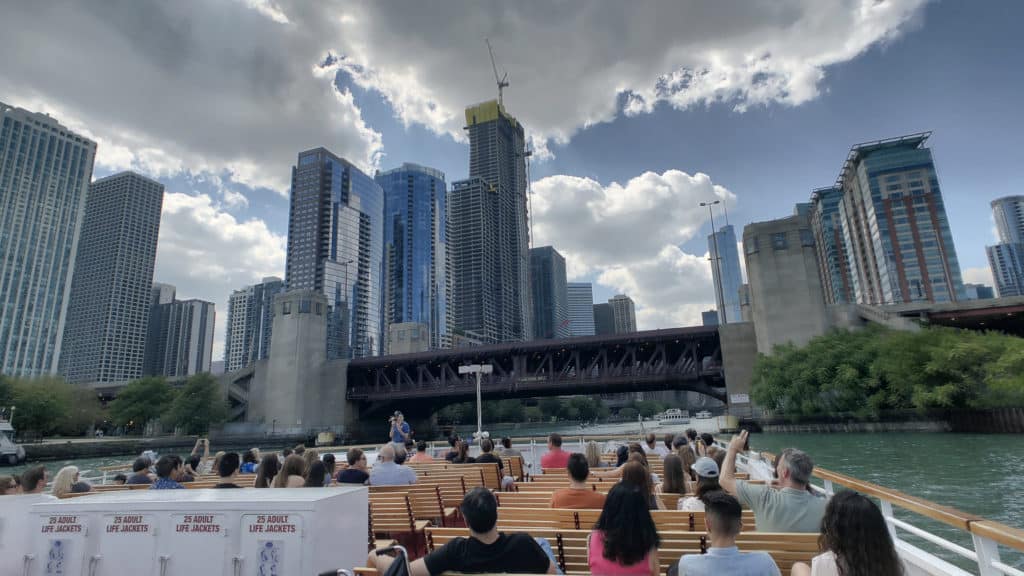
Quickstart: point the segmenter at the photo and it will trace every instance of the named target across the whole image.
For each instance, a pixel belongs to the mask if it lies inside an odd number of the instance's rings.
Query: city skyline
[[[820,36],[800,27],[812,53],[829,53],[796,69],[809,72],[797,79],[781,65],[798,59],[782,46],[746,46],[742,33],[700,35],[699,46],[722,49],[734,74],[719,95],[673,70],[699,69],[699,56],[676,56],[674,35],[655,28],[643,44],[621,47],[627,76],[611,77],[608,56],[586,43],[588,73],[556,78],[538,52],[552,45],[540,30],[493,30],[494,16],[471,10],[457,18],[442,10],[450,25],[482,32],[444,47],[428,41],[419,52],[401,52],[410,65],[412,93],[399,90],[390,74],[403,41],[388,49],[393,34],[423,38],[374,6],[349,9],[351,18],[361,22],[351,40],[381,53],[360,53],[329,25],[316,23],[320,10],[285,1],[257,10],[241,4],[215,8],[199,1],[182,8],[134,4],[128,11],[157,30],[131,38],[134,49],[106,52],[105,34],[122,37],[119,13],[102,20],[81,16],[82,6],[72,6],[67,14],[39,16],[31,4],[11,8],[12,33],[0,41],[11,50],[30,35],[59,49],[71,39],[69,78],[55,84],[29,56],[0,72],[0,100],[45,113],[99,142],[95,179],[129,167],[157,178],[167,187],[155,279],[178,285],[183,296],[215,300],[223,319],[230,291],[284,271],[288,171],[296,151],[322,145],[370,172],[409,161],[440,168],[454,181],[466,176],[467,145],[460,135],[462,106],[496,96],[482,37],[489,29],[499,66],[511,73],[504,101],[533,135],[533,245],[551,244],[566,256],[569,280],[592,282],[597,302],[624,291],[636,299],[638,328],[696,323],[715,300],[706,255],[707,215],[689,207],[689,196],[713,194],[717,183],[735,225],[781,217],[779,207],[806,200],[809,191],[834,182],[837,163],[851,144],[930,129],[947,211],[965,281],[991,283],[984,246],[996,243],[988,201],[1024,190],[1007,145],[1013,122],[1005,122],[1022,80],[999,72],[1010,59],[1008,27],[1024,10],[1011,2],[984,12],[946,3],[898,5],[867,20],[834,4],[802,8],[804,21],[827,20],[832,29]],[[164,18],[138,17],[148,11],[196,23],[194,51],[178,56],[186,62],[203,62],[198,70],[176,66],[152,88],[176,100],[154,112],[149,98],[112,92],[78,74],[96,74],[89,62],[110,61],[113,68],[143,74],[161,67],[181,35],[159,35]],[[235,60],[220,53],[215,33],[227,21],[243,33],[229,55],[256,51],[255,37],[273,53],[268,74],[288,71],[285,93],[299,105],[278,106],[277,95],[251,89],[268,82],[246,70],[236,85],[214,73]],[[960,81],[940,91],[872,91],[875,82],[934,83],[951,60],[961,70]],[[735,56],[756,47],[772,54],[766,76],[779,83],[755,87]],[[792,25],[755,13],[738,21],[738,30],[749,30],[756,19],[770,32]],[[640,221],[646,224],[644,237],[608,246]],[[438,54],[464,62],[456,71],[436,67]],[[850,48],[832,51],[855,30],[865,32]],[[178,97],[184,85],[194,85],[201,99]],[[620,94],[597,81],[603,74],[626,90]],[[586,11],[585,26],[604,20],[601,11]],[[659,202],[639,203],[652,190],[665,190]],[[547,13],[523,19],[529,26],[536,16],[561,22],[563,15]],[[230,102],[240,115],[228,119],[220,102]],[[668,91],[650,90],[663,73]],[[301,29],[311,40],[288,44]],[[633,16],[608,9],[609,16],[626,21]],[[581,54],[570,49],[566,62],[580,62]],[[193,70],[194,82],[182,81],[181,70]],[[75,34],[60,33],[66,23],[75,23]],[[157,36],[169,42],[155,49]],[[792,89],[788,97],[774,86]]]

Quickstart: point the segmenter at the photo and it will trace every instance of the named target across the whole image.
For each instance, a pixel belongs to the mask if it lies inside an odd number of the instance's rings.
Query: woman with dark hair
[[[253,448],[245,451],[242,455],[242,463],[239,471],[244,474],[255,473],[259,461],[258,454],[258,449]]]
[[[257,469],[257,474],[254,483],[254,488],[270,488],[280,469],[280,462],[274,453],[264,455]]]
[[[617,460],[616,464],[616,468],[620,467],[625,464],[628,458],[629,454],[629,449],[626,445],[622,445],[617,449],[616,454]]]
[[[305,478],[306,466],[303,456],[294,453],[285,459],[284,463],[274,480],[273,485],[274,488],[296,488],[305,486]]]
[[[325,485],[326,468],[324,464],[321,460],[315,460],[310,466],[307,472],[304,487],[324,487]]]
[[[660,540],[656,527],[649,511],[645,505],[649,496],[637,487],[626,484],[624,475],[624,481],[614,486],[610,491],[594,529],[588,537],[588,563],[591,573],[610,576],[629,575],[644,575],[657,576],[660,572],[657,550]],[[630,462],[626,467],[640,466]]]
[[[468,455],[469,445],[467,441],[461,440],[456,444],[456,456],[451,461],[455,464],[475,463],[475,459]]]
[[[677,494],[681,495],[688,492],[686,480],[682,465],[682,460],[676,454],[668,454],[664,459],[664,478],[662,482],[657,485],[655,490],[656,494],[664,493]]]
[[[687,475],[689,481],[693,482],[697,480],[697,478],[693,472],[692,467],[696,461],[697,458],[695,454],[688,444],[684,444],[676,453],[680,457],[684,473]]]
[[[620,484],[634,487],[640,490],[644,495],[646,504],[650,510],[665,509],[664,505],[660,498],[654,493],[654,485],[649,470],[637,459],[631,455],[630,461],[623,466]]]
[[[822,523],[819,545],[823,553],[813,558],[810,566],[804,563],[796,563],[792,569],[792,576],[902,576],[905,571],[896,551],[884,518],[877,506],[866,497],[854,491],[845,490],[835,494],[828,503]]]
[[[321,458],[325,468],[325,474],[323,486],[329,486],[333,480],[336,468],[336,459],[334,453],[327,453]]]

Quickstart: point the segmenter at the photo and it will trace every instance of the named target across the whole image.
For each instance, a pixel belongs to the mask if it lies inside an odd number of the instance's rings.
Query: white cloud
[[[99,142],[97,164],[110,170],[133,168],[153,176],[172,176],[182,172],[224,174],[235,182],[287,192],[291,166],[299,151],[323,145],[366,169],[372,169],[382,149],[381,136],[366,125],[349,92],[336,90],[333,73],[325,74],[318,68],[344,31],[339,19],[331,16],[328,7],[297,1],[293,6],[271,0],[185,0],[174,2],[151,0],[8,2],[4,8],[5,33],[0,36],[0,52],[11,56],[0,69],[0,93],[7,103],[49,113]]]
[[[774,102],[796,106],[816,97],[829,66],[851,60],[870,47],[897,36],[920,12],[926,0],[780,0],[772,2],[712,2],[669,0],[640,3],[486,3],[454,0],[442,3],[364,2],[341,8],[346,34],[338,40],[343,66],[360,86],[380,92],[392,105],[401,122],[421,124],[436,132],[463,138],[462,108],[469,103],[493,98],[496,90],[484,37],[490,37],[501,72],[507,71],[511,85],[505,92],[506,105],[533,133],[535,145],[546,157],[548,141],[564,143],[583,127],[612,120],[620,111],[627,115],[648,113],[661,102],[679,109],[721,101],[739,110]]]
[[[987,265],[983,267],[964,268],[962,272],[963,283],[984,284],[991,287],[995,286],[991,270]]]
[[[286,238],[270,231],[262,220],[254,219],[240,221],[225,211],[208,195],[166,192],[164,200],[154,280],[175,285],[179,299],[196,298],[216,302],[216,320],[213,359],[222,359],[227,312],[227,301],[231,291],[259,281],[264,276],[275,275],[283,277]]]
[[[679,246],[695,236],[707,221],[708,212],[698,204],[703,201],[721,199],[728,206],[735,204],[736,196],[704,174],[691,175],[677,170],[669,170],[661,174],[647,172],[626,182],[603,185],[591,179],[558,175],[544,178],[532,184],[535,245],[553,245],[566,257],[570,279],[592,276],[601,284],[631,296],[636,301],[638,326],[643,329],[700,324],[700,311],[715,307],[708,254],[696,255],[685,253]]]

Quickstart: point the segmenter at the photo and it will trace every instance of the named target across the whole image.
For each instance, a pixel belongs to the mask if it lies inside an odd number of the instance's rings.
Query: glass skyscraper
[[[379,184],[352,164],[322,147],[300,153],[292,174],[285,284],[288,290],[307,289],[323,292],[328,302],[327,331],[327,358],[373,357],[382,353],[384,247],[384,194]]]
[[[721,294],[716,288],[716,308],[718,312],[720,324],[742,322],[739,298],[739,287],[743,284],[736,239],[734,228],[730,225],[725,225],[717,230],[714,236],[708,235],[708,244],[712,267],[714,285],[721,288]]]
[[[596,332],[594,314],[593,289],[591,283],[567,283],[567,298],[570,336],[593,336]]]
[[[839,206],[843,196],[842,188],[835,186],[813,190],[811,199],[812,209],[810,215],[812,231],[815,237],[819,267],[826,304],[834,304],[849,303],[853,301],[843,234],[843,224],[840,217]]]
[[[227,373],[253,364],[258,360],[269,358],[272,330],[274,297],[284,291],[284,282],[278,277],[266,277],[259,283],[234,291],[229,298],[224,355],[224,368]]]
[[[466,108],[466,123],[470,144],[469,179],[453,183],[448,203],[451,229],[450,253],[453,272],[453,309],[456,329],[484,343],[510,342],[528,340],[533,335],[531,293],[528,280],[529,266],[526,194],[525,136],[523,126],[495,100]]]
[[[966,299],[959,265],[931,153],[924,145],[931,133],[923,133],[853,146],[838,181],[843,193],[838,206],[842,227],[843,243],[850,270],[850,292],[857,303],[878,305],[917,302],[948,302]]]
[[[566,273],[565,259],[551,245],[530,249],[530,274],[534,312],[533,324],[536,339],[544,339],[565,338],[570,336],[570,324],[568,312]]]
[[[999,243],[993,246],[986,247],[986,251],[999,297],[1018,296],[1024,295],[1024,195],[999,198],[991,202]]]
[[[97,144],[70,131],[49,116],[11,107],[0,102],[0,373],[10,376],[29,377],[55,373],[58,368],[80,233]]]
[[[199,373],[210,372],[212,363],[212,349],[215,325],[215,304],[197,299],[176,300],[174,286],[154,282],[151,292],[151,306],[145,352],[144,374],[177,378],[183,378]]]
[[[626,295],[619,294],[608,300],[608,304],[613,308],[614,328],[616,334],[632,333],[637,331],[634,301]]]
[[[405,162],[401,167],[376,174],[375,179],[383,190],[385,200],[384,231],[384,334],[389,335],[389,325],[403,323],[417,323],[426,326],[430,348],[446,348],[451,346],[450,300],[448,247],[447,194],[445,176],[439,170]]]
[[[91,184],[79,242],[60,363],[60,371],[70,383],[123,383],[140,378],[143,372],[145,344],[164,190],[164,186],[158,182],[133,172],[124,172],[95,181]]]

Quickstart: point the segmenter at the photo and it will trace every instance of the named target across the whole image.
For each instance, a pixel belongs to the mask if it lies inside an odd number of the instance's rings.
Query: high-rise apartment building
[[[995,284],[996,292],[1000,298],[1024,295],[1024,244],[1018,243],[1001,243],[993,246],[987,246],[986,251]]]
[[[985,247],[995,283],[996,291],[1000,297],[1017,296],[1024,295],[1024,196],[1007,196],[994,200],[991,203],[999,244]]]
[[[882,305],[915,302],[947,302],[966,299],[960,269],[930,149],[924,147],[930,132],[852,146],[839,178],[842,195],[838,207],[842,228],[844,248],[849,264],[852,296],[857,303]]]
[[[384,229],[384,333],[389,335],[387,349],[391,352],[390,331],[387,327],[393,324],[418,323],[426,326],[429,348],[446,348],[451,346],[451,324],[450,281],[448,251],[447,188],[444,174],[439,170],[405,162],[401,167],[376,174],[375,180],[382,188],[385,200]],[[402,349],[408,348],[403,342]]]
[[[174,287],[166,284],[155,283],[151,291],[151,308],[146,345],[144,374],[177,378],[185,377],[211,370],[215,317],[215,307],[213,303],[195,299],[185,300],[176,300]]]
[[[79,241],[60,362],[60,371],[70,383],[107,383],[126,382],[140,378],[143,370],[151,291],[164,190],[164,185],[134,172],[123,172],[91,183]]]
[[[814,234],[822,285],[825,292],[825,299],[827,304],[838,304],[854,302],[851,289],[850,271],[845,250],[843,228],[843,223],[840,217],[839,205],[843,197],[843,190],[839,185],[817,189],[812,192],[811,229]]]
[[[701,313],[703,326],[717,326],[720,324],[719,319],[719,315],[717,310],[708,310]]]
[[[321,147],[298,154],[298,163],[292,170],[288,239],[285,282],[287,290],[313,289],[324,294],[328,301],[326,354],[329,359],[375,356],[382,352],[384,245],[384,196],[380,185],[349,162]]]
[[[469,179],[453,183],[449,199],[451,261],[453,272],[453,295],[454,319],[457,330],[487,343],[529,340],[533,335],[531,293],[528,279],[529,267],[526,190],[525,139],[523,126],[495,100],[466,108],[466,123],[470,144]]]
[[[608,304],[612,307],[614,318],[615,333],[618,334],[637,332],[634,301],[629,297],[621,294],[615,296],[608,300]]]
[[[529,252],[530,262],[530,275],[534,316],[533,325],[536,339],[544,339],[565,338],[570,336],[570,327],[565,258],[551,246],[532,248]]]
[[[59,364],[79,237],[96,150],[96,143],[70,131],[49,116],[9,106],[0,101],[0,373],[10,376],[30,377],[57,372]]]
[[[567,285],[567,299],[570,336],[591,336],[595,334],[593,291],[591,283],[577,283],[571,282]]]
[[[235,291],[229,296],[224,355],[224,371],[229,372],[249,366],[259,360],[269,358],[273,318],[273,305],[275,296],[284,291],[284,283],[279,277],[266,277],[259,283]]]
[[[708,247],[711,260],[714,286],[716,287],[716,303],[720,324],[742,322],[739,299],[739,288],[743,283],[735,232],[733,226],[725,225],[717,230],[713,235],[708,235]]]
[[[593,304],[593,312],[595,327],[595,335],[608,335],[616,333],[615,326],[615,315],[611,304],[607,303]]]

